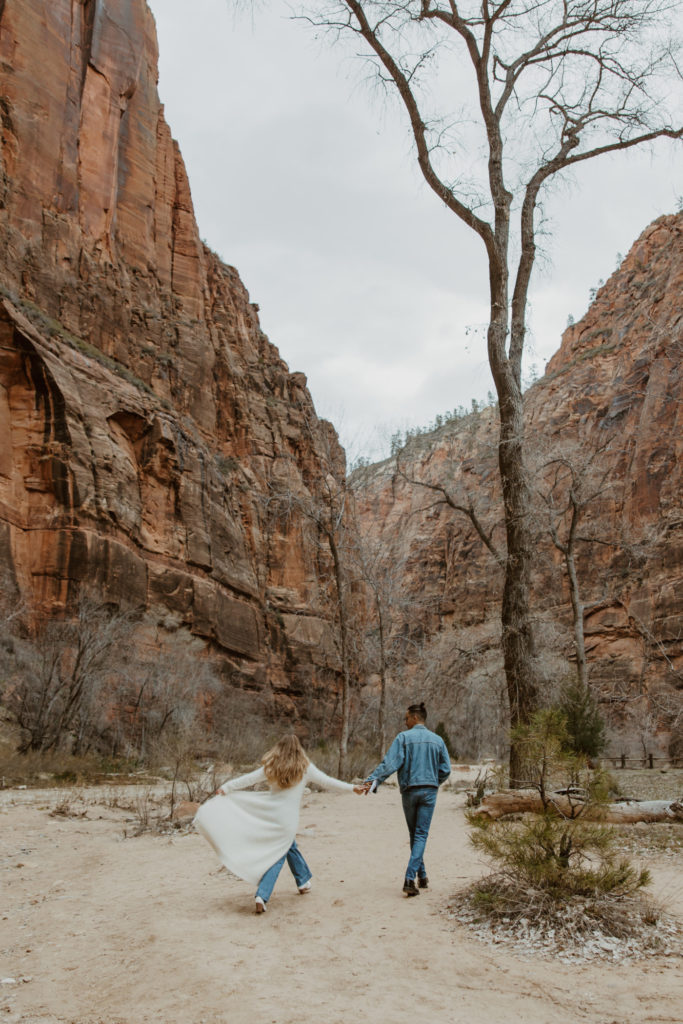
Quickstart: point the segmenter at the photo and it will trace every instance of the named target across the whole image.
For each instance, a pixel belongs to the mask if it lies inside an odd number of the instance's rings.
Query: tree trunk
[[[378,627],[379,631],[380,655],[380,697],[378,719],[378,754],[381,759],[385,753],[386,735],[386,662],[384,632],[384,623],[382,609],[379,598],[377,598]]]
[[[503,324],[492,324],[489,330],[489,357],[499,400],[500,427],[499,448],[499,467],[503,496],[507,546],[504,586],[501,611],[502,646],[510,711],[511,728],[526,724],[537,707],[536,657],[530,611],[530,584],[532,549],[531,522],[531,499],[527,473],[523,456],[523,400],[519,375],[505,354],[505,329]],[[514,787],[525,782],[525,768],[514,740],[510,750],[510,785]]]
[[[567,551],[565,560],[569,585],[572,608],[577,665],[577,672],[579,683],[584,691],[588,689],[588,676],[585,646],[583,615],[583,607],[580,597],[578,580],[573,552],[570,547]]]

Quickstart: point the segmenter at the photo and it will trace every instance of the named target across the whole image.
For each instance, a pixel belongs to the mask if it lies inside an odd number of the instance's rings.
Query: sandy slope
[[[385,786],[376,797],[311,794],[302,810],[300,844],[314,872],[314,892],[301,898],[285,867],[266,915],[255,917],[250,888],[218,868],[210,847],[196,834],[122,839],[125,813],[89,802],[86,817],[65,819],[48,815],[59,798],[52,792],[0,793],[0,978],[16,980],[0,986],[0,1022],[99,1024],[224,1024],[348,1024],[355,1021],[400,1024],[672,1024],[683,1021],[683,963],[678,957],[618,964],[560,965],[481,945],[441,912],[448,894],[482,869],[467,846],[461,794],[441,793],[428,849],[431,889],[416,899],[405,900],[399,891],[408,848],[397,789]],[[654,861],[655,892],[665,893],[668,907],[683,918],[683,876],[680,861]]]

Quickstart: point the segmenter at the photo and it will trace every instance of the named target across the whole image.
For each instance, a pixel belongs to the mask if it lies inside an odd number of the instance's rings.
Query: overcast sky
[[[289,20],[286,3],[273,0],[254,15],[235,16],[227,0],[148,0],[157,21],[160,51],[160,96],[187,166],[200,234],[225,262],[235,266],[260,311],[261,325],[291,369],[306,373],[317,411],[335,424],[350,458],[383,456],[392,431],[430,423],[435,415],[484,397],[492,389],[483,334],[487,312],[487,274],[482,243],[441,205],[419,176],[400,111],[379,101],[365,82],[360,62],[345,57],[342,48],[317,41],[305,24]],[[644,228],[658,215],[675,211],[683,191],[683,147],[663,144],[655,151],[590,162],[576,174],[572,184],[556,189],[544,207],[551,233],[543,239],[544,254],[531,288],[529,359],[541,374],[548,359],[557,349],[569,315],[577,319],[587,310],[590,289],[610,274]]]

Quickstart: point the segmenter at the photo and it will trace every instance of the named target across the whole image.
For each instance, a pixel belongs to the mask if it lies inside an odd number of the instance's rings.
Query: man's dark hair
[[[407,709],[409,713],[419,717],[422,721],[426,721],[427,717],[427,711],[424,702],[410,704]]]

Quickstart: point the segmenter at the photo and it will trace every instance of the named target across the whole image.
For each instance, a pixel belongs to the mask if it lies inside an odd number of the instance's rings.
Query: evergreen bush
[[[596,701],[589,687],[583,685],[577,680],[565,686],[561,696],[559,708],[565,719],[566,744],[568,749],[577,754],[582,754],[589,758],[598,757],[605,747],[605,725]]]
[[[607,776],[601,770],[593,771],[587,767],[585,756],[572,751],[565,715],[556,708],[536,712],[529,725],[515,729],[515,740],[541,800],[543,812],[514,820],[507,818],[492,821],[473,811],[467,816],[473,828],[470,841],[492,861],[498,870],[496,877],[485,879],[476,888],[474,899],[491,909],[498,908],[508,913],[514,904],[526,910],[533,901],[558,904],[575,897],[617,897],[629,895],[650,882],[649,872],[635,867],[615,850],[617,836],[610,827],[599,822],[587,820],[586,809],[606,802],[608,793]],[[570,808],[561,810],[554,797],[560,792]]]

